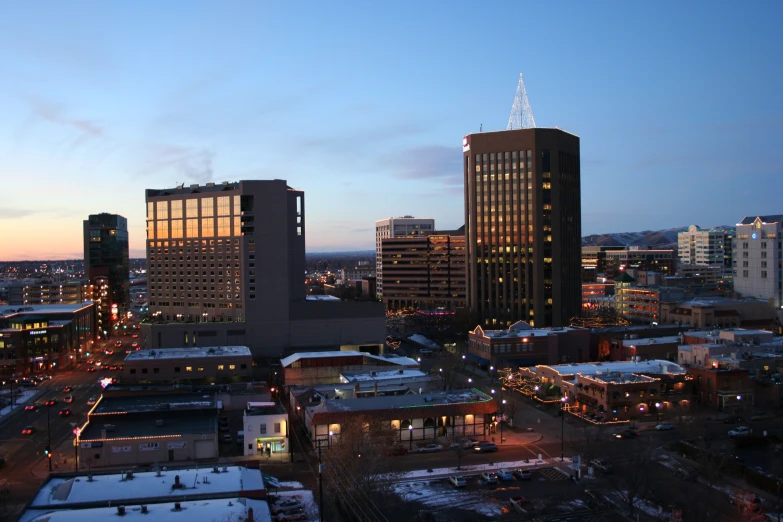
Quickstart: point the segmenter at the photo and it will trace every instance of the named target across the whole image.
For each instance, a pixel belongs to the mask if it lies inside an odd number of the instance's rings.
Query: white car
[[[464,477],[460,476],[450,476],[449,479],[453,486],[458,488],[463,487],[467,485],[466,479]]]
[[[298,499],[292,498],[290,499],[282,500],[276,503],[271,506],[270,510],[273,515],[290,511],[303,507],[302,502]]]
[[[498,481],[498,474],[494,472],[485,472],[480,475],[480,476],[483,481],[488,484],[496,484]]]
[[[513,475],[511,471],[507,469],[501,469],[497,472],[497,476],[498,476],[500,480],[505,480],[503,481],[510,480],[508,481],[513,480]]]
[[[750,431],[748,427],[744,426],[741,426],[729,431],[728,434],[730,437],[734,437],[745,436],[750,435]]]
[[[418,452],[421,453],[439,452],[442,449],[440,445],[436,444],[429,444],[429,445],[421,447],[418,448]]]
[[[675,429],[673,425],[669,423],[662,423],[657,425],[656,426],[656,430],[662,431],[666,430],[670,430]]]

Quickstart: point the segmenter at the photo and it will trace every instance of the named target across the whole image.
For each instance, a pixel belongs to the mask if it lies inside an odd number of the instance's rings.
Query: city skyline
[[[461,144],[464,134],[505,129],[520,71],[539,127],[557,127],[580,136],[582,169],[582,235],[685,226],[733,225],[747,215],[779,214],[783,174],[773,152],[783,137],[783,71],[774,65],[783,39],[775,27],[783,6],[768,1],[763,9],[749,10],[735,4],[696,2],[686,5],[573,5],[557,11],[556,25],[549,5],[493,3],[483,10],[444,9],[437,4],[364,5],[359,3],[278,5],[236,2],[228,9],[202,2],[189,3],[187,10],[147,3],[128,6],[82,3],[27,6],[22,4],[0,6],[0,58],[7,81],[0,85],[0,166],[6,197],[0,208],[4,261],[81,258],[81,222],[87,214],[114,213],[127,217],[132,257],[145,256],[145,191],[183,184],[261,179],[286,179],[292,187],[309,193],[307,251],[372,250],[375,220],[402,215],[433,217],[444,230],[463,225]]]

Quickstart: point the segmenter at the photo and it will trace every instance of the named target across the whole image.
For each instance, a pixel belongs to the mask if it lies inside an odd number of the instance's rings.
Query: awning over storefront
[[[472,363],[479,365],[483,365],[485,366],[490,365],[490,361],[488,359],[484,358],[472,353],[468,353],[467,356],[467,360]]]

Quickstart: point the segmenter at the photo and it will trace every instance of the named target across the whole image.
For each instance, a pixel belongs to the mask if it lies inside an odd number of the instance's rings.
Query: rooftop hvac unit
[[[156,421],[156,426],[159,427],[163,426],[164,425],[164,421],[161,419],[157,420]]]

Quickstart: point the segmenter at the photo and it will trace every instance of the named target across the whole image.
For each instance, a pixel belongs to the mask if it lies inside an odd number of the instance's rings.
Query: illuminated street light
[[[568,398],[569,397],[565,396],[561,398],[561,462],[565,461],[564,460],[564,432],[565,404]]]
[[[409,430],[409,451],[412,451],[412,447],[413,427],[410,423],[408,428]]]

